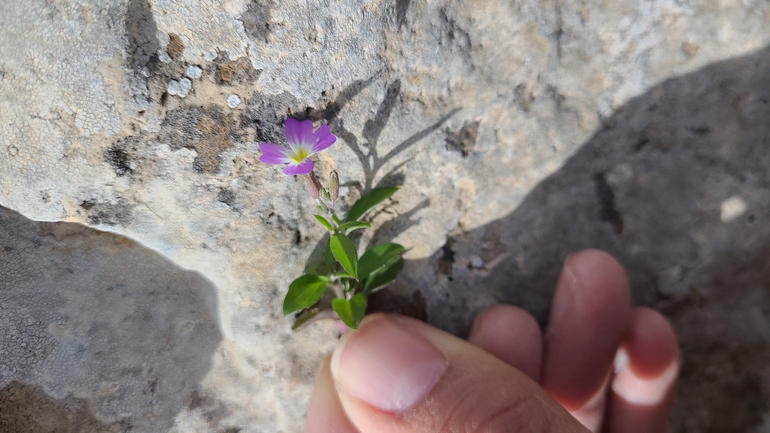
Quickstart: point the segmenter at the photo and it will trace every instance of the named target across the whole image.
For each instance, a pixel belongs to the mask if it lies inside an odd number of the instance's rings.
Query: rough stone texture
[[[217,299],[214,286],[197,273],[183,271],[167,259],[121,236],[97,231],[75,223],[34,223],[12,211],[0,208],[0,324],[0,430],[6,432],[35,431],[58,431],[72,424],[67,431],[97,431],[97,425],[109,431],[155,431],[171,429],[175,415],[196,397],[198,383],[211,368],[213,354],[222,339],[218,324]],[[56,414],[74,412],[74,420]],[[57,417],[64,425],[56,426]]]
[[[335,339],[331,326],[319,324],[293,335],[279,308],[287,283],[299,273],[321,238],[301,183],[257,162],[258,141],[282,142],[281,124],[287,115],[328,123],[341,139],[317,164],[322,175],[334,165],[347,186],[348,202],[375,185],[403,184],[405,189],[373,220],[377,229],[364,238],[393,239],[411,248],[404,278],[378,298],[379,307],[400,309],[462,335],[476,310],[499,300],[523,305],[543,320],[559,263],[570,250],[591,246],[607,248],[629,268],[637,302],[661,307],[677,326],[686,356],[677,422],[679,431],[766,431],[768,383],[767,270],[763,260],[770,228],[767,141],[770,5],[761,1],[662,0],[469,2],[392,0],[316,2],[257,0],[98,0],[59,2],[34,0],[0,3],[0,204],[32,220],[68,222],[44,228],[11,211],[3,211],[0,238],[13,249],[0,254],[0,296],[15,304],[5,309],[0,404],[13,409],[7,423],[29,419],[26,413],[57,412],[65,405],[82,425],[122,431],[298,432],[317,365]],[[201,344],[191,345],[175,321],[184,318],[203,328]],[[192,83],[185,98],[167,93],[170,81]],[[125,238],[71,225],[78,222],[135,239],[154,253]],[[204,275],[211,283],[176,269],[166,260]],[[165,384],[154,398],[150,376]],[[235,93],[242,103],[231,109],[226,100]]]

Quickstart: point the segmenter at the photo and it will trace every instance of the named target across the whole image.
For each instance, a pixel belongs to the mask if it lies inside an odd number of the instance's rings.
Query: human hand
[[[357,332],[350,331],[342,337],[330,359],[325,359],[308,412],[304,433],[335,433],[542,432],[549,431],[566,432],[605,431],[612,433],[654,433],[666,431],[679,363],[679,353],[674,332],[662,316],[647,308],[631,308],[627,277],[621,266],[605,252],[588,250],[569,256],[559,277],[546,332],[542,334],[535,320],[523,310],[513,306],[496,306],[478,315],[467,342],[421,322],[405,317],[378,314],[365,318]]]

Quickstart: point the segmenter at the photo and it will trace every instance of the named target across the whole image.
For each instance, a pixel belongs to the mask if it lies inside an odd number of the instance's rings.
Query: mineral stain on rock
[[[129,66],[135,71],[140,71],[151,62],[152,58],[157,60],[157,50],[161,47],[156,35],[157,29],[149,0],[129,0],[127,9],[125,26],[127,34],[127,40],[128,44],[126,50],[129,57]]]
[[[399,27],[402,26],[406,19],[407,14],[410,4],[410,0],[396,0],[396,16]]]
[[[104,161],[111,166],[118,177],[134,173],[134,169],[132,159],[132,152],[137,150],[140,140],[136,137],[127,137],[127,138],[119,140],[104,152]]]
[[[478,136],[478,130],[480,125],[480,121],[473,122],[466,122],[460,130],[453,132],[448,132],[445,140],[447,144],[448,149],[460,152],[463,157],[467,157],[472,151]]]
[[[255,69],[248,58],[242,57],[232,61],[227,54],[222,53],[213,61],[214,73],[214,78],[217,83],[223,85],[233,85],[254,84],[259,77],[261,70]]]
[[[239,127],[239,123],[233,113],[225,113],[221,107],[215,105],[199,106],[200,107],[181,108],[168,112],[161,126],[161,131],[158,138],[161,142],[168,143],[173,148],[187,148],[194,149],[197,154],[192,167],[197,171],[203,173],[215,173],[219,165],[221,152],[232,147],[234,143],[244,139],[246,132]]]
[[[123,200],[113,203],[94,200],[85,200],[79,205],[86,211],[90,225],[105,225],[114,226],[121,225],[125,226],[130,224],[133,220],[133,207],[127,201]]]
[[[227,205],[232,211],[236,212],[240,212],[240,207],[237,201],[236,195],[232,189],[228,188],[221,188],[218,194],[217,199],[218,201]]]
[[[5,432],[65,433],[108,432],[122,432],[131,430],[130,423],[119,422],[111,424],[103,423],[96,419],[89,404],[86,400],[73,397],[69,397],[59,400],[54,399],[45,394],[39,386],[32,386],[17,381],[13,381],[0,390],[0,431]]]
[[[184,44],[181,38],[177,35],[173,33],[169,33],[169,42],[166,48],[166,52],[173,61],[180,57],[184,50]]]
[[[273,0],[249,0],[246,11],[242,14],[240,19],[247,35],[253,40],[268,42],[270,27],[270,22],[274,5]]]

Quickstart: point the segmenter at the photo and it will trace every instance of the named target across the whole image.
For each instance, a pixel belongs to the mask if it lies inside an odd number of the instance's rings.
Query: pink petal
[[[303,142],[310,143],[313,137],[313,126],[312,121],[306,120],[301,122],[292,118],[287,118],[284,125],[286,138],[288,143],[293,148]]]
[[[312,150],[312,154],[317,153],[326,149],[335,143],[337,138],[336,136],[330,134],[323,138],[318,142],[314,143]]]
[[[312,153],[316,153],[326,149],[330,146],[335,143],[337,137],[330,133],[329,125],[323,125],[314,132],[313,137],[313,144]]]
[[[288,155],[291,153],[291,149],[273,144],[269,143],[260,143],[259,150],[263,153],[259,158],[260,161],[267,164],[284,164],[290,162]]]
[[[291,163],[286,166],[284,170],[284,174],[289,175],[301,175],[310,173],[313,169],[314,165],[310,159],[306,159],[299,164]]]

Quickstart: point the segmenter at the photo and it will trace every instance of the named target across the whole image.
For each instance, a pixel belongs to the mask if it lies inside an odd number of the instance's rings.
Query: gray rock
[[[165,258],[121,236],[96,231],[75,223],[34,223],[12,211],[0,208],[0,327],[0,408],[0,423],[6,431],[47,431],[48,421],[57,413],[67,413],[71,404],[79,407],[77,417],[61,416],[57,429],[81,429],[91,424],[91,431],[158,431],[172,428],[176,414],[189,406],[199,392],[198,384],[212,367],[212,356],[222,339],[218,324],[217,296],[214,286],[198,273],[182,270]]]
[[[6,321],[14,323],[13,355],[3,355],[1,405],[33,400],[54,414],[66,403],[85,424],[116,430],[167,431],[299,432],[318,363],[334,342],[335,331],[324,323],[293,334],[279,307],[287,285],[302,270],[322,236],[301,182],[257,162],[259,142],[283,143],[282,124],[288,115],[328,124],[340,139],[316,164],[322,177],[334,166],[347,190],[346,204],[376,185],[404,185],[361,240],[395,240],[410,248],[404,277],[378,297],[382,308],[400,309],[462,336],[478,308],[500,301],[523,305],[544,321],[560,262],[569,251],[594,245],[612,251],[629,269],[637,303],[658,306],[675,322],[686,354],[677,423],[679,431],[760,430],[767,403],[766,273],[763,264],[768,227],[766,91],[770,14],[762,2],[634,1],[485,2],[339,1],[323,5],[296,1],[211,2],[167,0],[97,0],[88,2],[0,2],[0,203],[32,220],[88,224],[99,229],[54,241],[35,232],[40,225],[4,210],[2,239],[34,245],[5,254]],[[180,316],[207,325],[203,346],[192,348],[175,327],[176,307]],[[680,266],[687,289],[663,299],[656,285],[662,272]],[[184,98],[169,97],[169,82],[184,80],[190,64],[201,68],[193,91]],[[138,393],[151,372],[169,384],[159,397]],[[149,309],[154,284],[164,283],[175,297]],[[64,246],[75,239],[99,253],[70,256]],[[122,279],[130,289],[107,294],[103,282]],[[208,284],[172,267],[168,260],[206,276]],[[203,293],[216,293],[215,313],[206,311]],[[66,314],[67,335],[47,326]],[[145,323],[153,324],[145,346],[136,343]],[[17,309],[39,295],[39,287],[48,290],[39,305]],[[76,277],[66,277],[66,260],[78,265]],[[227,106],[228,94],[242,98],[236,111]],[[741,213],[728,201],[737,195],[746,207]],[[41,363],[18,361],[26,353]],[[110,320],[126,319],[125,330]]]

